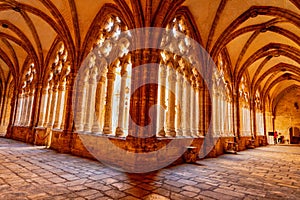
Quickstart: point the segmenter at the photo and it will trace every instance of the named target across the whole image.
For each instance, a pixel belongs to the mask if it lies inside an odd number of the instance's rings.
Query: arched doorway
[[[289,127],[290,142],[290,144],[300,144],[300,129],[297,127],[291,127],[290,129]]]

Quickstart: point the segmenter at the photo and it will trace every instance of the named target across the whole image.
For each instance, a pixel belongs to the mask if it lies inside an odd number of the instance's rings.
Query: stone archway
[[[300,144],[300,129],[297,127],[291,127],[290,129],[289,127],[290,142],[290,144]]]

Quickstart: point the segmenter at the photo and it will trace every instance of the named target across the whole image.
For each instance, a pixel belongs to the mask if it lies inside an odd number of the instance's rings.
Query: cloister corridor
[[[300,200],[300,0],[0,0],[0,200],[46,199],[137,200],[189,200],[205,199],[225,200],[229,199],[242,200],[283,200],[287,199]]]

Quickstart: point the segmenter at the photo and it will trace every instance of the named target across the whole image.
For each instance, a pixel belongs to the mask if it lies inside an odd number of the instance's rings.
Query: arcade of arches
[[[153,150],[173,139],[193,138],[193,145],[200,151],[208,150],[201,147],[206,137],[217,138],[215,146],[204,155],[217,156],[228,150],[242,150],[275,143],[270,134],[276,130],[283,138],[282,143],[299,143],[300,98],[300,3],[296,0],[267,0],[261,1],[249,0],[244,3],[237,0],[107,0],[103,1],[85,0],[45,0],[35,1],[13,0],[0,0],[0,132],[6,137],[37,145],[47,146],[58,151],[83,156],[91,157],[80,140],[80,134],[91,135],[96,141],[107,136],[116,144],[129,151],[140,152]],[[137,39],[127,31],[143,27],[162,27],[169,31],[170,36],[146,35]],[[203,62],[205,55],[195,54],[190,40],[194,40],[204,48],[215,64],[215,70],[208,64]],[[165,50],[149,48],[130,50],[132,46],[153,43],[163,46]],[[149,125],[147,138],[139,137],[139,131],[134,124],[144,127]],[[147,84],[133,90],[136,82],[146,83],[157,79],[157,84]],[[146,64],[150,64],[145,71],[137,72],[134,68]],[[154,105],[159,105],[161,109],[156,109],[151,118],[149,114]],[[196,65],[201,65],[203,72],[198,71]],[[116,159],[109,154],[106,159]],[[182,39],[180,33],[188,36]],[[179,52],[180,56],[171,52]]]

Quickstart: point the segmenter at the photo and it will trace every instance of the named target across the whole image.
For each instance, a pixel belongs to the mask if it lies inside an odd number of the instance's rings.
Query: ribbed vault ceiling
[[[117,9],[122,13],[126,12],[126,16],[131,15],[135,24],[127,26],[132,28],[143,26],[160,26],[156,23],[157,13],[164,13],[168,15],[167,11],[176,11],[175,7],[186,6],[193,17],[200,34],[202,44],[215,60],[220,52],[224,52],[228,55],[231,67],[230,71],[233,85],[237,85],[242,76],[246,75],[253,94],[259,89],[265,96],[274,99],[292,86],[299,85],[300,75],[300,2],[296,0],[249,0],[245,1],[235,0],[180,0],[176,1],[168,0],[97,0],[0,0],[0,72],[1,80],[7,80],[9,76],[22,77],[27,62],[37,62],[37,72],[44,74],[48,65],[47,59],[51,48],[58,38],[67,44],[71,58],[75,60],[83,46],[88,31],[94,19],[102,7],[108,3],[114,4]]]

